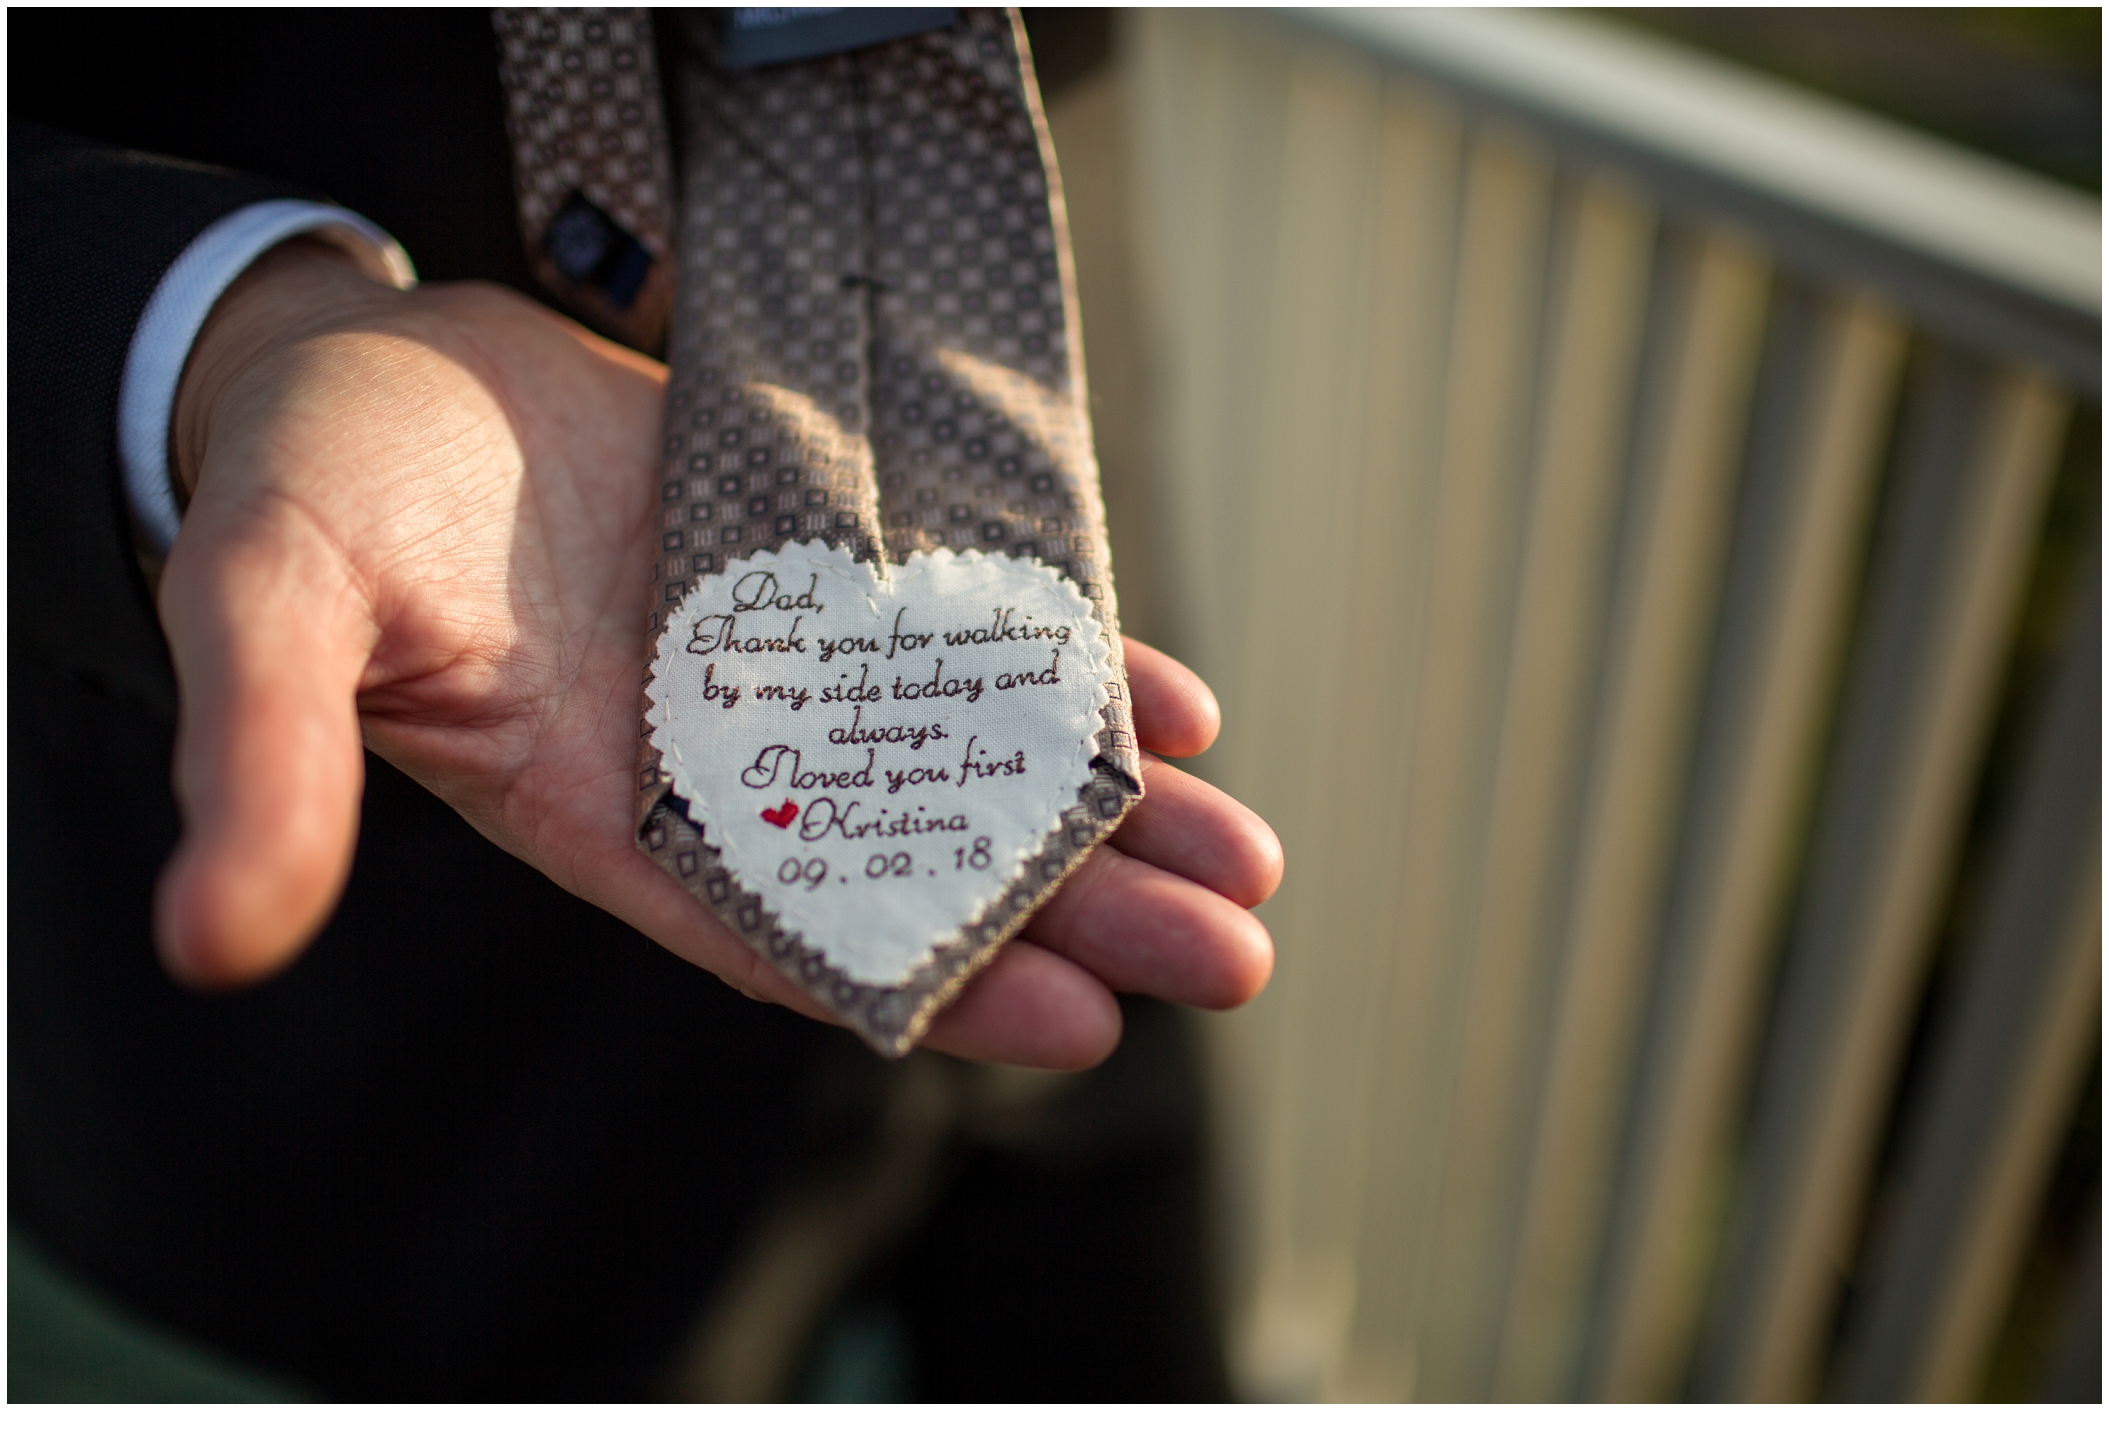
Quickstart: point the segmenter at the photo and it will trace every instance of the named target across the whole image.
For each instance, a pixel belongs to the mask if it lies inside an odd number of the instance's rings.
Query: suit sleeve
[[[319,199],[295,187],[237,173],[95,144],[44,127],[11,122],[9,140],[9,432],[8,483],[10,648],[34,648],[49,661],[172,716],[175,685],[149,592],[139,566],[120,473],[117,425],[119,383],[132,334],[162,274],[207,226],[241,207],[269,199]]]

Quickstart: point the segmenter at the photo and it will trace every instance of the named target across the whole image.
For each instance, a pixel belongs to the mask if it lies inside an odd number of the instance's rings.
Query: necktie
[[[655,636],[696,578],[790,540],[823,539],[863,557],[898,559],[939,546],[1034,557],[1073,579],[1118,647],[1117,617],[1089,426],[1075,295],[1056,172],[1019,18],[999,10],[946,11],[953,23],[864,47],[745,69],[710,12],[691,12],[655,39],[644,11],[497,12],[523,232],[551,289],[586,318],[638,346],[669,334],[660,557],[651,586]],[[649,738],[642,738],[636,820],[640,847],[758,953],[886,1055],[898,1055],[1140,798],[1140,766],[1123,682],[1109,686],[1092,776],[999,901],[902,987],[876,988],[847,979],[734,881],[673,793]],[[678,216],[671,205],[666,114],[680,135]],[[660,55],[670,56],[667,108],[660,109]]]
[[[535,275],[575,315],[635,349],[660,353],[673,289],[673,182],[652,24],[645,9],[567,10],[493,10],[511,145],[517,210]]]

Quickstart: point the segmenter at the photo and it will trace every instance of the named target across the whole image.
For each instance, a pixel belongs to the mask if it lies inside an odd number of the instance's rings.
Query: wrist
[[[219,297],[198,333],[185,362],[176,393],[169,433],[170,479],[178,497],[186,503],[192,495],[216,411],[241,376],[262,359],[303,336],[314,334],[347,314],[399,296],[401,292],[372,278],[344,248],[310,237],[294,237],[259,255]]]

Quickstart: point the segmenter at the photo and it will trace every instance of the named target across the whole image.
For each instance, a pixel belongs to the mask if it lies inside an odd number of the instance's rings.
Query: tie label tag
[[[550,222],[543,239],[544,252],[561,276],[575,284],[597,286],[616,311],[629,311],[648,276],[652,257],[642,244],[581,192],[574,191]]]
[[[716,10],[715,49],[718,62],[726,70],[745,70],[800,61],[871,46],[956,24],[959,18],[958,8],[831,7],[739,7]]]
[[[1005,898],[1089,778],[1115,665],[1090,603],[1064,575],[1033,559],[936,550],[895,563],[883,579],[872,565],[815,540],[757,554],[696,585],[659,635],[648,690],[648,720],[674,790],[734,878],[849,979],[885,989],[905,985],[947,943]]]

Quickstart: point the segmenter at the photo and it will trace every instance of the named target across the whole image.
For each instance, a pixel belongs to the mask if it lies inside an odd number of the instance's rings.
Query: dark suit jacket
[[[636,1394],[691,1318],[769,1177],[789,1110],[823,1029],[745,1000],[492,847],[432,796],[371,756],[358,859],[342,907],[306,956],[280,979],[240,996],[199,997],[167,981],[149,945],[150,886],[179,832],[168,776],[176,684],[130,538],[113,441],[117,382],[132,328],[161,272],[206,224],[247,202],[281,195],[325,195],[370,217],[401,239],[429,280],[481,275],[533,291],[513,217],[493,43],[486,12],[16,13],[10,17],[9,447],[10,607],[10,1217],[73,1271],[149,1318],[339,1396],[462,1397]]]
[[[237,996],[199,997],[165,979],[148,940],[150,887],[179,830],[168,777],[176,687],[120,497],[113,426],[118,377],[132,328],[161,272],[207,223],[256,198],[322,195],[368,216],[400,238],[427,281],[482,277],[537,293],[515,224],[493,40],[486,11],[10,12],[10,1117],[10,1218],[70,1269],[142,1315],[333,1395],[352,1397],[636,1397],[664,1363],[800,1139],[834,1127],[845,1077],[875,1113],[887,1072],[846,1035],[746,1001],[492,847],[438,801],[371,756],[356,866],[343,905],[311,950],[280,979]],[[881,1295],[912,1336],[912,1388],[931,1398],[1218,1398],[1225,1388],[1208,1300],[1197,1079],[1190,1041],[1174,1009],[1130,1002],[1122,1051],[1047,1112],[1033,1138],[954,1145],[930,1217],[857,1286]]]

